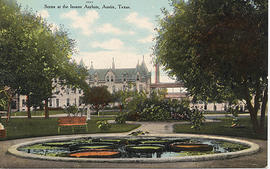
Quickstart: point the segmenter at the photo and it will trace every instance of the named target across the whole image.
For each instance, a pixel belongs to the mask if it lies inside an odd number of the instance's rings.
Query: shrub
[[[111,124],[107,122],[109,121],[106,120],[100,120],[102,121],[97,121],[96,123],[98,128],[102,130],[109,130],[107,129],[111,128]]]
[[[191,119],[191,124],[192,124],[191,128],[196,130],[200,130],[201,126],[205,120],[205,118],[202,111],[201,111],[197,109],[193,109],[191,112],[191,117],[190,121]]]
[[[127,119],[127,113],[125,112],[121,112],[116,118],[115,120],[117,124],[125,124]]]
[[[121,113],[118,117],[117,115],[116,121],[120,123],[126,120],[137,121],[161,121],[174,119],[177,120],[190,120],[191,112],[189,108],[184,106],[183,104],[176,100],[170,101],[171,100],[146,98],[145,100],[133,99],[130,103],[132,106],[127,105],[130,107],[129,112],[125,113]]]
[[[66,107],[68,106],[66,106],[64,110],[64,112],[68,114],[69,117],[71,113],[74,117],[75,116],[77,115],[79,111],[77,107],[78,106],[73,105],[71,106]]]

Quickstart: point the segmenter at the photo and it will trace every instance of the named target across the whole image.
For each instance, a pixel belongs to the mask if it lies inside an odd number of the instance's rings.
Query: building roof
[[[141,64],[142,65],[137,64],[136,68],[123,68],[119,69],[115,68],[114,61],[113,59],[112,67],[114,68],[104,69],[94,69],[93,65],[91,63],[91,66],[88,72],[89,74],[89,80],[92,81],[93,81],[96,73],[99,81],[103,81],[107,80],[105,79],[108,72],[110,71],[114,74],[115,78],[115,82],[122,82],[124,77],[125,75],[125,77],[128,82],[137,80],[137,74],[141,75],[140,76],[140,81],[145,81],[149,78],[151,77],[151,73],[148,70],[144,61],[144,59]]]

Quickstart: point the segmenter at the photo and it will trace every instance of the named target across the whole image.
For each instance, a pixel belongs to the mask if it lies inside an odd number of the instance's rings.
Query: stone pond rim
[[[179,157],[157,158],[130,158],[132,159],[124,158],[115,158],[111,159],[107,158],[81,158],[59,157],[54,157],[30,154],[23,152],[17,150],[19,147],[38,143],[42,143],[50,141],[64,141],[66,140],[87,137],[114,137],[116,138],[129,137],[125,134],[114,134],[94,134],[63,136],[56,137],[43,139],[32,141],[22,143],[11,146],[8,150],[9,153],[14,155],[18,157],[34,159],[47,160],[57,161],[76,162],[98,162],[121,163],[133,163],[137,162],[146,163],[151,163],[174,162],[186,162],[197,161],[216,160],[227,159],[254,154],[258,152],[260,148],[258,145],[249,141],[227,137],[219,136],[207,135],[185,134],[149,134],[146,136],[141,137],[179,137],[209,139],[213,139],[217,140],[243,144],[249,146],[250,148],[239,151],[215,154],[200,155],[192,156]]]

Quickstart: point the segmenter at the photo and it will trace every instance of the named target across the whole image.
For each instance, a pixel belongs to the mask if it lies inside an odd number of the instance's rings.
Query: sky
[[[113,58],[115,59],[115,68],[135,68],[138,62],[141,63],[144,57],[145,62],[149,70],[152,74],[152,82],[154,82],[154,67],[152,63],[152,56],[154,43],[154,38],[156,34],[154,29],[158,26],[158,21],[162,16],[161,8],[165,8],[170,11],[171,7],[168,0],[16,0],[24,9],[32,10],[45,19],[51,24],[52,29],[57,29],[62,26],[69,32],[69,37],[76,41],[76,52],[72,57],[78,64],[82,59],[84,63],[89,69],[91,62],[93,62],[94,69],[111,68]],[[165,72],[161,70],[161,82],[169,82],[174,81],[167,76]]]

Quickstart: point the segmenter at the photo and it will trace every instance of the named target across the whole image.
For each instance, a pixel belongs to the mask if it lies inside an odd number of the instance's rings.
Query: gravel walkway
[[[189,124],[189,122],[135,122],[136,124],[140,124],[142,125],[138,128],[133,131],[135,131],[140,130],[146,132],[144,131],[148,131],[151,134],[172,134],[173,132],[173,125],[176,124]],[[208,119],[204,122],[215,122],[219,120],[214,120]],[[133,122],[127,121],[129,122],[126,123],[133,124],[135,123]],[[110,122],[114,122],[112,119]]]

